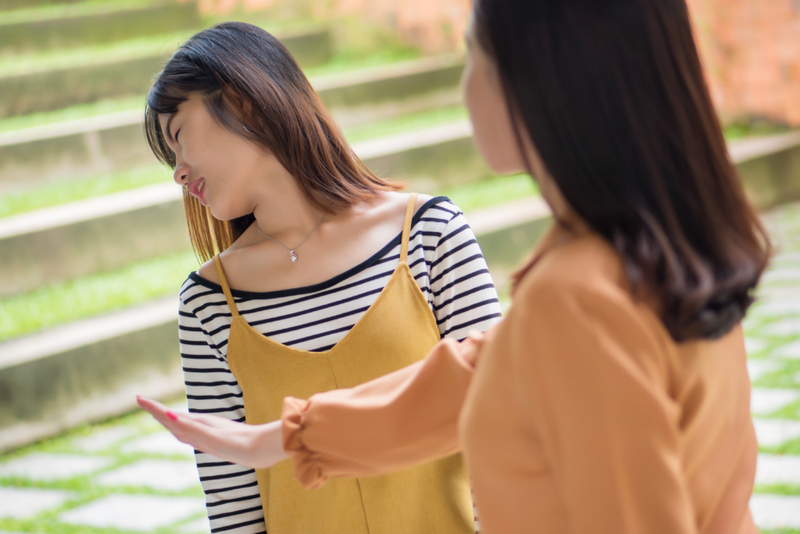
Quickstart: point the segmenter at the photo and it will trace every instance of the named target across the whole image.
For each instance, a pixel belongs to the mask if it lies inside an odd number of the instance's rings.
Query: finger
[[[231,430],[242,424],[211,415],[183,413],[176,413],[169,410],[162,404],[156,401],[142,397],[137,397],[137,401],[142,408],[149,413],[181,442],[188,444],[201,451],[218,456],[224,459],[228,459],[214,438],[219,433],[219,429]]]
[[[485,333],[475,329],[471,329],[468,333],[467,339],[468,339],[474,342],[479,343],[483,342],[485,337]]]
[[[170,425],[168,428],[180,441],[191,445],[200,451],[216,455],[225,459],[221,448],[215,439],[219,434],[219,427],[214,425],[209,425],[207,420],[214,416],[181,413],[183,414],[172,414],[176,418],[170,420]],[[232,425],[238,425],[240,424],[226,421]]]
[[[167,409],[164,405],[157,401],[152,399],[137,395],[136,397],[138,405],[145,410],[154,415],[157,413],[166,413]]]
[[[162,404],[154,400],[139,396],[137,396],[137,402],[141,408],[149,413],[161,424],[168,427],[171,419],[168,415],[169,410]]]

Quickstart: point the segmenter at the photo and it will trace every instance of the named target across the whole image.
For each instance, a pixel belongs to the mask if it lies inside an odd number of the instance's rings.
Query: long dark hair
[[[157,77],[148,95],[145,116],[145,132],[149,145],[158,159],[173,168],[177,165],[175,155],[164,140],[158,114],[173,114],[192,93],[201,95],[210,113],[223,127],[261,146],[274,155],[296,180],[310,202],[326,212],[333,202],[342,207],[348,207],[381,191],[399,190],[403,185],[380,179],[354,154],[311,85],[287,49],[271,34],[253,25],[229,21],[196,34],[180,47]],[[230,221],[218,221],[194,196],[183,194],[192,245],[200,257],[205,260],[228,247],[255,220],[252,214]]]
[[[519,117],[553,179],[574,211],[613,246],[622,259],[634,292],[645,291],[657,300],[663,323],[675,340],[714,339],[725,334],[742,319],[753,300],[753,292],[770,257],[770,245],[764,230],[748,201],[727,150],[698,57],[685,0],[476,0],[474,12],[475,33],[481,46],[496,62],[512,116]]]

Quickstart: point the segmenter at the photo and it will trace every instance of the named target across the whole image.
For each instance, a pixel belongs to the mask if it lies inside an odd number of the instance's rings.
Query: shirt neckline
[[[402,239],[402,230],[380,250],[359,264],[342,273],[322,282],[312,285],[266,292],[255,292],[238,290],[231,288],[232,296],[244,299],[262,299],[277,298],[309,294],[328,289],[370,267],[376,263],[400,243]],[[447,196],[437,196],[425,202],[413,216],[411,224],[412,228],[429,208],[442,202],[451,202]],[[198,284],[222,293],[221,285],[205,279],[195,271],[190,274],[188,278]]]

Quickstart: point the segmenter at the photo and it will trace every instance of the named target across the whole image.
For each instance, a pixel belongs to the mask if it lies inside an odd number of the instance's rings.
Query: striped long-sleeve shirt
[[[500,318],[500,306],[495,288],[478,244],[461,211],[446,198],[438,196],[424,204],[414,215],[409,244],[408,263],[415,280],[428,301],[437,321],[441,336],[462,340],[471,329],[486,330]],[[262,293],[232,290],[240,315],[255,329],[277,342],[306,351],[326,351],[342,339],[375,300],[398,265],[401,237],[399,233],[384,248],[359,265],[325,282],[307,287]],[[227,363],[227,341],[232,318],[220,286],[192,273],[181,288],[179,317],[181,353],[189,408],[194,413],[208,413],[238,421],[246,420],[242,392]],[[266,532],[256,477],[254,470],[226,462],[208,454],[197,452],[196,457],[201,482],[205,492],[212,533],[250,534]]]

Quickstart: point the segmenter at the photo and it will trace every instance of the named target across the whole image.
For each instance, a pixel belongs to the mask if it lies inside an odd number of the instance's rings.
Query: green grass
[[[350,51],[346,50],[334,52],[333,56],[329,62],[322,65],[306,68],[304,72],[308,78],[345,73],[350,71],[382,66],[394,63],[422,58],[421,52],[412,48],[396,45],[398,46],[378,48],[367,53],[363,51]]]
[[[84,277],[72,281],[44,287],[29,293],[0,300],[0,340],[32,333],[51,326],[121,308],[171,294],[175,294],[187,275],[199,266],[193,252],[182,252],[168,256],[137,263],[115,271]]]
[[[345,136],[350,143],[356,143],[360,141],[374,139],[379,137],[388,136],[409,131],[417,130],[468,119],[467,111],[462,105],[435,109],[369,123],[344,129]]]
[[[494,178],[443,190],[439,194],[447,196],[460,208],[466,212],[477,209],[497,205],[528,196],[538,195],[538,189],[532,178],[526,174]]]
[[[159,36],[155,38],[147,38],[110,47],[101,46],[48,53],[20,56],[13,59],[0,59],[0,75],[52,68],[70,64],[85,64],[93,58],[107,59],[145,56],[151,53],[168,53],[190,34],[178,34],[174,36]],[[143,111],[145,102],[141,96],[127,98],[102,100],[94,103],[76,105],[58,110],[0,119],[0,132],[10,131],[99,116],[111,113],[139,109]],[[330,63],[320,66],[303,70],[309,78],[325,75],[341,73],[386,65],[420,57],[419,51],[399,46],[375,49],[369,53],[345,50],[336,53]]]
[[[787,125],[768,121],[751,121],[749,122],[736,122],[726,125],[723,129],[724,138],[728,141],[740,139],[748,137],[787,133],[790,129]]]
[[[53,326],[133,305],[176,292],[187,275],[198,267],[198,262],[191,251],[140,262],[111,272],[83,277],[75,280],[44,287],[28,293],[0,300],[0,341],[32,333]],[[491,206],[537,193],[531,178],[525,175],[507,177],[501,177],[440,191],[465,211]]]
[[[159,55],[166,56],[175,50],[180,43],[190,36],[194,32],[181,32],[162,35],[144,37],[113,44],[101,44],[84,47],[27,53],[4,57],[0,63],[0,77],[43,72],[50,70],[82,66],[98,63],[113,62]]]
[[[172,33],[138,38],[110,44],[99,44],[81,47],[7,55],[0,58],[0,76],[16,75],[109,62],[159,55],[168,56],[183,42],[194,34],[197,30],[186,30]],[[351,37],[343,43],[338,43],[331,60],[327,64],[306,69],[307,76],[311,77],[338,73],[422,57],[418,49],[401,43],[395,38],[372,31],[362,31],[362,37]],[[280,37],[281,28],[276,29],[274,24],[268,24],[269,28]]]
[[[102,100],[94,103],[71,106],[55,111],[37,113],[0,119],[0,132],[12,131],[22,129],[93,117],[130,110],[144,110],[144,99],[140,96],[127,98]]]
[[[0,519],[0,530],[11,532],[34,532],[42,534],[126,534],[121,531],[111,528],[96,528],[66,524],[59,521],[59,515],[66,511],[106,496],[115,494],[164,495],[202,498],[203,494],[199,484],[185,490],[175,492],[163,491],[157,492],[144,487],[128,488],[110,488],[97,485],[93,473],[64,480],[36,482],[18,478],[8,478],[0,480],[0,486],[7,487],[38,488],[62,490],[73,492],[75,497],[60,507],[46,511],[28,519]],[[133,432],[129,439],[135,439],[155,431],[164,431],[149,415],[137,410],[135,413],[116,418],[98,425],[86,425],[61,435],[23,448],[4,456],[4,461],[34,453],[72,454],[87,455],[73,444],[76,439],[91,436],[93,432],[122,426],[130,428]],[[147,458],[153,458],[152,454],[137,453],[127,454],[120,451],[119,444],[115,444],[99,453],[111,460],[110,465],[103,470],[108,471]],[[160,458],[182,460],[187,460],[182,456],[155,455]],[[157,534],[167,534],[175,531],[168,527],[153,531]]]
[[[777,446],[768,447],[762,446],[758,447],[760,452],[779,455],[787,455],[800,456],[800,439],[795,439],[784,442]]]
[[[32,189],[0,196],[0,218],[6,217],[63,204],[168,181],[171,177],[169,169],[158,165],[147,168],[108,175],[101,175],[85,179],[57,182]],[[436,193],[448,196],[455,203],[465,211],[498,204],[524,196],[538,194],[535,183],[527,174],[508,177],[499,177],[442,190]]]
[[[781,360],[781,367],[777,370],[766,374],[758,379],[754,384],[756,387],[785,389],[783,388],[796,389],[799,387],[795,379],[800,371],[800,360],[786,358]],[[794,413],[787,412],[793,408],[788,407],[778,412],[784,414],[789,418],[797,418],[797,403],[793,403],[788,406],[794,406]],[[781,346],[792,342],[780,340],[771,344],[769,349],[766,350],[767,353]]]
[[[126,190],[171,180],[171,172],[163,166],[155,165],[147,168],[106,175],[95,176],[86,179],[57,182],[19,192],[9,193],[0,197],[0,218],[40,209]]]
[[[366,24],[361,20],[355,17],[344,17],[326,21],[332,32],[335,45],[331,61],[323,65],[305,69],[306,76],[312,77],[336,74],[355,69],[361,69],[420,58],[423,54],[420,50],[403,42],[397,34]]]
[[[154,0],[82,0],[81,2],[72,4],[55,4],[39,6],[31,8],[16,9],[12,11],[4,11],[0,16],[0,27],[5,24],[15,24],[57,19],[66,17],[89,16],[144,5],[152,4]]]
[[[757,484],[754,488],[753,493],[783,495],[800,495],[800,485],[782,484]]]
[[[57,205],[162,182],[171,179],[170,171],[163,166],[155,165],[143,169],[96,176],[84,179],[68,180],[0,196],[0,218]],[[346,137],[352,142],[400,133],[466,119],[466,110],[461,106],[453,106],[375,122],[345,130]],[[96,110],[107,112],[117,111],[130,104],[135,106],[139,99],[130,99],[126,101],[112,101],[84,106],[78,106],[63,111],[63,116],[77,118],[83,113],[90,113]],[[34,121],[33,116],[0,121],[0,132],[6,126],[13,127],[14,120],[21,123],[20,119],[27,119],[30,126]],[[47,114],[38,114],[42,121],[47,120]]]

